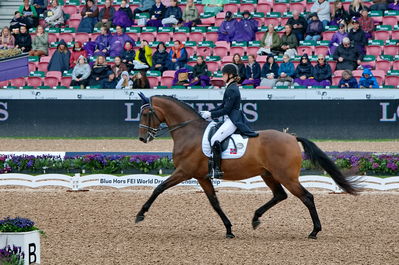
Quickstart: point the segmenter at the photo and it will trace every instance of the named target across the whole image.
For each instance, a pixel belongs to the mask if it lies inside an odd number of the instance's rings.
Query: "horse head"
[[[156,136],[160,129],[159,129],[161,122],[152,105],[151,106],[151,102],[150,98],[147,97],[141,92],[138,93],[142,101],[142,104],[140,113],[139,136],[139,140],[145,143],[152,141]]]

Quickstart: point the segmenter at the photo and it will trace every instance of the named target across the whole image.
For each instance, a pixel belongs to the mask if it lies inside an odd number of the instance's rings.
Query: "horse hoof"
[[[258,220],[252,222],[252,226],[254,230],[259,226],[261,222]]]
[[[235,238],[235,235],[231,233],[227,233],[226,236],[226,238]]]
[[[308,237],[309,239],[313,239],[316,240],[317,238],[317,236],[315,235],[309,235]]]
[[[144,218],[144,215],[140,215],[136,216],[135,222],[136,224],[144,220],[145,216]]]

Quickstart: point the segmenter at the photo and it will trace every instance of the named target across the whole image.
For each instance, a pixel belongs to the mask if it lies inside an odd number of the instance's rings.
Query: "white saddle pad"
[[[242,157],[245,153],[247,147],[248,139],[249,138],[243,138],[241,135],[237,134],[233,134],[232,137],[234,139],[235,145],[234,144],[230,139],[228,147],[223,153],[222,151],[222,159],[236,159]],[[210,157],[211,155],[211,147],[208,138],[210,128],[216,125],[216,122],[211,122],[207,127],[204,133],[202,141],[202,150],[205,156]]]

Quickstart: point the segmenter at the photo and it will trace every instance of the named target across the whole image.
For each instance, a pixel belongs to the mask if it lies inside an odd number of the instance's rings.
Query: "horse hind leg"
[[[282,186],[279,182],[276,181],[270,173],[268,173],[261,176],[269,188],[272,190],[273,194],[273,198],[270,200],[265,204],[255,211],[255,212],[254,216],[252,220],[252,225],[253,229],[256,229],[260,224],[261,223],[259,219],[265,212],[274,206],[278,203],[286,199],[287,195]]]

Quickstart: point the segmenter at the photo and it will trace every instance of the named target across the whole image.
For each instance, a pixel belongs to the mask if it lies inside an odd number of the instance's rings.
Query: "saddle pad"
[[[230,139],[228,147],[223,153],[222,151],[222,159],[236,159],[242,157],[245,153],[247,147],[248,139],[249,138],[244,138],[240,135],[238,134],[234,134],[231,136],[234,140],[236,145],[236,148],[234,144]],[[211,155],[211,148],[210,144],[208,140],[208,135],[211,127],[215,126],[217,122],[211,122],[207,127],[204,133],[202,140],[202,150],[205,156],[210,157]]]

